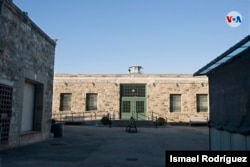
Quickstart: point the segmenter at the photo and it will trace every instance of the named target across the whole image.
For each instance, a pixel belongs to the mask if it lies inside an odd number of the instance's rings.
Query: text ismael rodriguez
[[[230,165],[231,167],[236,166],[250,166],[249,151],[166,151],[166,166],[171,167],[172,167],[180,165],[184,167],[192,164],[192,166],[197,165],[209,165],[213,164],[213,167],[220,166],[220,167],[225,165],[226,166]]]

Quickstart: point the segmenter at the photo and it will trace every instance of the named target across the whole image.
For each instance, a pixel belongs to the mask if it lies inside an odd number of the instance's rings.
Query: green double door
[[[144,97],[122,97],[121,100],[121,119],[130,119],[131,117],[131,115],[134,119],[141,120],[146,120],[146,98]]]

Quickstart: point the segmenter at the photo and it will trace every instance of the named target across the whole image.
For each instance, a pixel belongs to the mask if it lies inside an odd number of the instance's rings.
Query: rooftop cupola
[[[130,74],[141,74],[142,73],[141,70],[142,69],[144,68],[141,66],[131,66],[131,68],[130,66],[128,70]]]

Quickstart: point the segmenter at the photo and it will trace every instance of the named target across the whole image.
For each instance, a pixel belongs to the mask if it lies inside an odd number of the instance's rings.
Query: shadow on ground
[[[118,167],[139,167],[161,167],[165,166],[165,150],[209,150],[208,127],[171,126],[169,126],[158,128],[138,128],[138,133],[126,133],[125,128],[115,127],[110,128],[108,127],[80,126],[64,126],[64,134],[62,138],[51,138],[46,141],[1,152],[0,157],[0,167],[81,167]]]

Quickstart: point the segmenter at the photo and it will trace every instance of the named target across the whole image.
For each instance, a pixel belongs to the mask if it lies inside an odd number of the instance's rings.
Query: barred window
[[[145,97],[146,95],[146,91],[145,84],[125,84],[121,85],[121,96],[124,97]]]
[[[69,111],[71,110],[71,106],[72,94],[70,93],[61,93],[60,96],[60,111]]]
[[[125,113],[130,113],[131,103],[130,101],[123,101],[122,104],[124,114]]]
[[[196,96],[197,100],[197,112],[208,112],[208,95],[206,94],[197,94],[197,98]]]
[[[97,110],[97,94],[95,93],[89,93],[87,94],[86,95],[86,111],[90,111]]]
[[[170,112],[180,112],[181,110],[181,95],[179,94],[170,94]]]
[[[12,112],[12,102],[13,92],[13,88],[8,86],[2,85],[0,83],[0,146],[2,142],[2,144],[4,144],[8,143],[9,136],[10,120],[10,116]],[[1,163],[0,161],[0,165],[1,167]]]
[[[144,109],[145,111],[144,106],[144,101],[136,101],[136,112],[139,113],[144,113]]]

